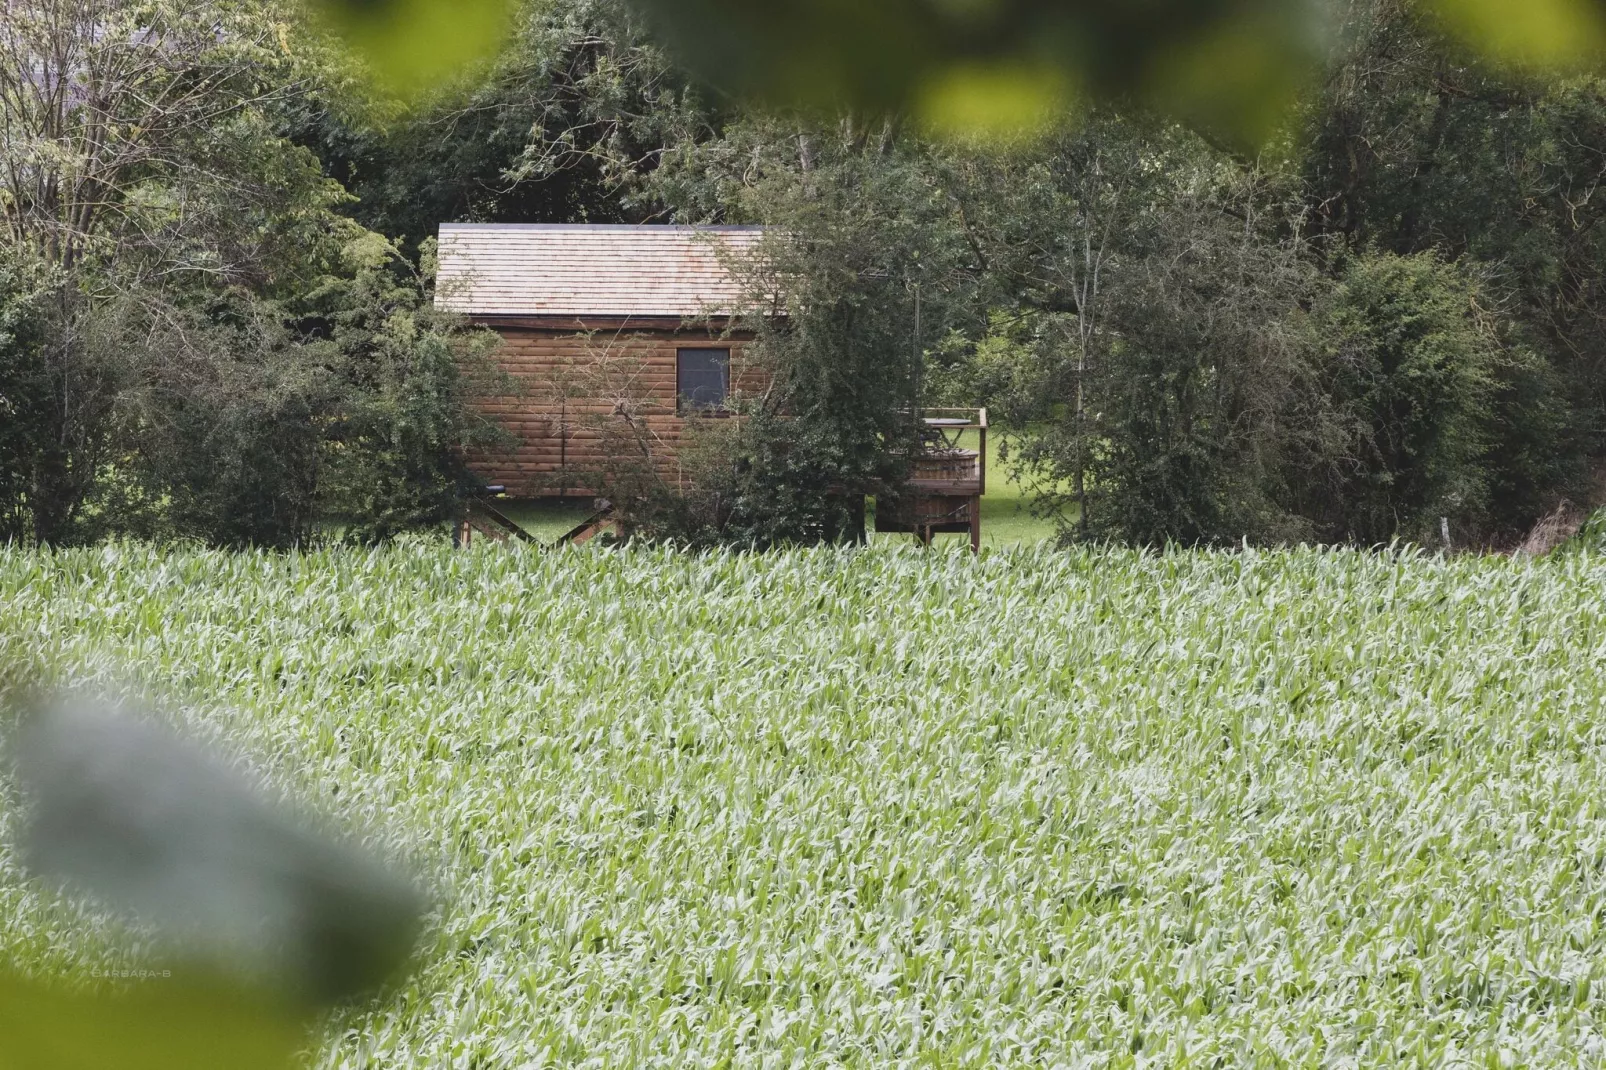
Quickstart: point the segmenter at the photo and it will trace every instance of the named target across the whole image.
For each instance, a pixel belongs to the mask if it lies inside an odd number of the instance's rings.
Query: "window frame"
[[[675,411],[677,416],[723,416],[731,414],[728,403],[732,393],[732,380],[731,369],[732,347],[728,345],[689,344],[675,346],[676,366]],[[722,393],[719,401],[712,403],[693,403],[682,390],[682,362],[687,352],[709,353],[715,352],[724,354],[723,368],[724,372]]]

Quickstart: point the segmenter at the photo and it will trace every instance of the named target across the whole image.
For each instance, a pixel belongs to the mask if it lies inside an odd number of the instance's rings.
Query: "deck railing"
[[[909,487],[917,493],[950,496],[970,496],[985,493],[987,409],[929,408],[920,410],[917,427],[920,440],[911,459]]]

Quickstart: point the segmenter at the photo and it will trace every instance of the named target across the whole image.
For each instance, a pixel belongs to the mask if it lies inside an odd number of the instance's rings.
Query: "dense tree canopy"
[[[297,52],[295,13],[278,5],[207,0],[20,0],[0,16],[0,200],[7,238],[0,278],[0,399],[18,418],[7,423],[0,469],[0,537],[71,543],[117,532],[199,538],[213,543],[290,545],[337,521],[354,533],[388,534],[406,512],[406,523],[444,521],[462,474],[456,452],[477,433],[463,406],[457,357],[471,359],[483,346],[434,313],[416,268],[347,216],[352,198],[313,152],[292,139],[319,86],[336,84],[339,65],[323,47]],[[337,480],[395,491],[382,509],[351,517],[350,500],[330,501]],[[401,471],[425,477],[416,489],[398,488]],[[433,411],[425,412],[408,398],[432,398]]]

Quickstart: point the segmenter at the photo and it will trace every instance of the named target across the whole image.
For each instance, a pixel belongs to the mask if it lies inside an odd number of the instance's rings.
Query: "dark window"
[[[678,350],[678,367],[677,371],[679,406],[681,410],[716,409],[724,405],[729,392],[729,348],[689,348]]]

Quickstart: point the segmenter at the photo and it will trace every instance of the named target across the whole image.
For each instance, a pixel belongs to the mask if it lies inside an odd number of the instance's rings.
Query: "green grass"
[[[416,546],[287,556],[174,553],[118,547],[51,554],[0,552],[0,664],[169,694],[176,721],[246,752],[274,780],[366,824],[378,820],[444,874],[442,905],[417,973],[397,993],[329,1024],[315,1066],[1575,1066],[1606,1060],[1606,558],[1588,549],[1540,561],[1354,553],[921,552],[909,546],[749,557],[660,552]],[[14,857],[0,849],[0,957],[46,973],[133,955],[96,916],[23,884]]]
[[[1057,536],[1053,522],[1032,515],[1029,510],[1026,488],[1015,478],[1016,466],[1000,457],[1003,441],[1002,432],[991,431],[988,438],[987,483],[981,507],[983,546],[1003,547],[1051,541]]]

